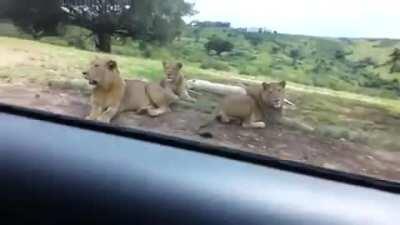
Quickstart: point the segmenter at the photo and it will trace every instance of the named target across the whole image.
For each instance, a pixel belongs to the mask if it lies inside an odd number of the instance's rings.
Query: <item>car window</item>
[[[160,133],[218,145],[238,148],[244,151],[319,167],[393,181],[400,181],[400,30],[396,29],[400,17],[395,2],[388,0],[358,0],[327,2],[314,0],[282,1],[242,0],[234,1],[186,0],[122,0],[105,1],[71,0],[56,1],[50,0],[5,0],[0,2],[0,103],[17,105],[114,125],[150,130]]]

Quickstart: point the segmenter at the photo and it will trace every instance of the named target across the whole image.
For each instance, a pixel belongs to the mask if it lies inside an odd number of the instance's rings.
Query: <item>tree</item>
[[[194,28],[193,33],[195,38],[195,42],[198,43],[200,40],[201,36],[201,32],[200,28]]]
[[[158,41],[162,44],[173,40],[178,37],[178,38],[182,35],[182,31],[186,25],[182,18],[187,15],[192,15],[196,13],[193,9],[193,4],[186,3],[184,0],[153,0],[153,6],[154,10],[153,21],[150,38],[153,40]]]
[[[260,27],[261,31],[261,32],[257,33],[252,33],[248,32],[244,33],[244,37],[254,46],[258,46],[260,44],[264,41],[264,37],[262,33],[262,30]]]
[[[292,62],[292,66],[296,66],[297,62],[300,58],[301,57],[300,50],[298,49],[291,49],[289,53],[289,55],[292,59],[293,60]]]
[[[184,23],[181,17],[194,13],[192,4],[187,3],[183,0],[64,0],[63,9],[68,16],[71,23],[83,27],[92,31],[96,38],[96,47],[100,50],[106,52],[111,52],[111,35],[117,35],[129,36],[139,39],[149,41],[159,41],[163,43],[170,41],[179,35]]]
[[[187,3],[183,0],[17,0],[0,0],[2,8],[1,13],[12,19],[14,23],[24,31],[30,33],[39,38],[45,35],[58,35],[58,26],[61,22],[75,25],[90,30],[95,38],[96,47],[101,51],[107,52],[111,52],[111,37],[114,35],[121,37],[127,36],[147,41],[159,41],[163,43],[170,41],[179,36],[184,25],[183,16],[193,14],[193,4]],[[2,12],[3,8],[7,8],[6,12]]]
[[[3,0],[1,7],[3,10],[3,16],[11,19],[15,25],[25,32],[32,35],[36,39],[40,38],[44,36],[58,35],[58,27],[59,23],[63,20],[63,14],[60,7],[62,2],[55,0],[20,0],[16,1],[12,0]]]
[[[400,49],[396,48],[390,55],[390,60],[386,63],[392,65],[390,71],[390,73],[393,73],[400,72]]]
[[[233,50],[234,46],[231,42],[230,42],[214,36],[215,37],[210,38],[210,40],[205,44],[205,48],[209,54],[213,49],[215,51],[217,55],[221,55],[222,52],[229,52]]]
[[[128,0],[111,0],[107,1],[103,0],[64,0],[62,4],[62,9],[68,17],[68,22],[78,26],[83,27],[91,31],[94,35],[96,48],[101,51],[106,52],[111,52],[111,38],[113,34],[124,35],[129,35],[131,28],[126,26],[131,18],[130,15],[134,13],[134,1]]]

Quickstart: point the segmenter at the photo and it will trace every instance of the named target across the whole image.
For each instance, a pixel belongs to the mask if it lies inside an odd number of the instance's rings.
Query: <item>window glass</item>
[[[299,0],[295,1],[233,0],[115,0],[111,1],[69,0],[58,1],[50,0],[2,0],[0,6],[0,102],[28,107],[81,118],[130,127],[148,129],[162,133],[240,149],[244,151],[346,172],[395,181],[400,181],[400,54],[399,3],[389,0],[339,0],[335,1]]]

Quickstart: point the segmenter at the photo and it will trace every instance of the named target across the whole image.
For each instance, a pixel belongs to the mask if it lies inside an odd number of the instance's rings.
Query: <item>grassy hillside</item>
[[[103,56],[112,58],[117,60],[122,74],[128,78],[137,78],[149,80],[159,80],[163,75],[162,66],[160,60],[149,59],[111,54],[103,54],[71,48],[15,38],[0,37],[0,56],[4,59],[0,61],[0,78],[9,82],[28,81],[40,84],[47,81],[58,80],[72,81],[79,83],[78,81],[85,82],[82,78],[81,72],[85,70],[89,62],[97,56]],[[289,90],[303,93],[318,94],[338,98],[350,100],[354,100],[387,108],[395,112],[400,112],[400,101],[358,94],[350,92],[330,90],[330,89],[310,86],[289,82],[288,86]],[[275,79],[260,75],[256,76],[244,75],[233,72],[201,69],[194,63],[185,64],[184,71],[185,75],[189,78],[203,79],[226,83],[270,81]]]
[[[273,33],[249,33],[239,30],[227,28],[195,28],[187,27],[181,38],[166,46],[161,46],[156,43],[146,43],[129,40],[113,40],[113,54],[132,56],[138,58],[159,60],[168,59],[176,59],[191,65],[191,71],[196,68],[224,72],[220,74],[231,73],[252,77],[262,77],[266,79],[273,79],[286,80],[309,86],[320,87],[349,92],[360,93],[367,95],[398,99],[400,95],[400,73],[390,73],[390,65],[383,65],[389,60],[389,56],[396,48],[400,48],[400,41],[387,39],[369,39],[323,38]],[[93,41],[89,36],[89,31],[67,25],[61,37],[46,37],[39,41],[64,46],[70,46],[85,50],[93,51]],[[204,47],[205,43],[213,36],[221,38],[235,44],[232,52],[224,53],[220,56],[214,55],[208,55]],[[0,21],[0,35],[29,38],[29,36],[21,33],[14,27],[8,23]],[[148,76],[157,76],[159,70],[145,71],[130,69],[129,73],[142,73]],[[196,73],[202,73],[199,69]]]

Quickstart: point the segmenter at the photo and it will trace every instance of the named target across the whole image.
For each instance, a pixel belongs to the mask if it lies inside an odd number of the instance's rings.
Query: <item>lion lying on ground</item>
[[[243,128],[265,128],[267,119],[272,111],[282,112],[282,110],[285,98],[285,92],[286,82],[284,81],[278,83],[264,83],[259,86],[251,86],[246,88],[247,94],[230,95],[225,97],[217,108],[212,117],[212,119],[200,127],[200,129],[204,128],[210,125],[213,120],[218,119],[225,124],[235,120],[239,120]]]
[[[120,75],[116,61],[108,59],[101,59],[97,58],[91,63],[88,71],[83,72],[83,74],[90,84],[94,87],[92,93],[90,102],[91,108],[90,114],[86,118],[91,120],[95,120],[108,123],[119,113],[126,111],[134,111],[138,113],[147,113],[151,116],[158,116],[170,111],[169,105],[178,99],[176,96],[163,88],[159,84],[153,83],[148,84],[148,83],[138,80],[123,80]]]
[[[184,76],[181,73],[181,69],[183,68],[183,64],[181,63],[168,63],[164,61],[162,64],[164,69],[165,77],[160,83],[162,87],[171,91],[181,99],[186,101],[195,102],[196,100],[189,95],[186,85]]]

